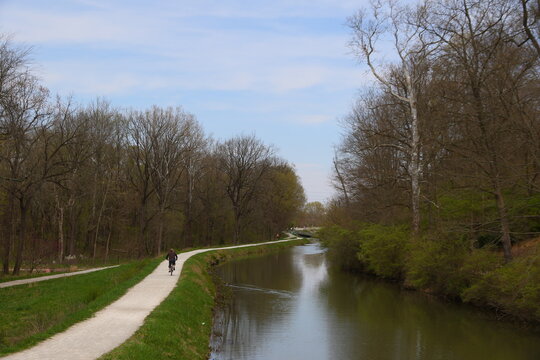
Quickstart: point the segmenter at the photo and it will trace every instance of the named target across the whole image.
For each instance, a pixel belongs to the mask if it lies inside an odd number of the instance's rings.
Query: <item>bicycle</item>
[[[170,264],[169,267],[169,271],[171,276],[172,276],[175,269],[175,265],[174,264]]]

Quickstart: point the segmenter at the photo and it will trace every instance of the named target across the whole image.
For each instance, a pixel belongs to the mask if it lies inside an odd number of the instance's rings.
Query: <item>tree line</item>
[[[305,202],[304,192],[293,167],[276,154],[276,149],[265,144],[253,135],[240,135],[220,142],[206,135],[194,115],[181,108],[153,106],[145,110],[120,110],[101,98],[84,105],[75,104],[71,99],[52,96],[34,73],[29,62],[30,49],[14,45],[9,37],[2,35],[0,39],[0,205],[3,272],[18,274],[22,266],[33,268],[52,259],[61,262],[82,255],[93,258],[107,258],[111,256],[136,257],[158,254],[164,249],[172,247],[180,248],[268,240],[290,225]]]
[[[333,180],[338,193],[328,208],[328,222],[342,229],[342,254],[349,264],[358,263],[383,276],[404,279],[422,288],[439,289],[441,293],[464,298],[478,279],[503,264],[493,260],[488,267],[472,271],[473,262],[479,265],[478,250],[490,250],[490,254],[501,254],[506,264],[512,263],[514,256],[513,247],[540,234],[540,113],[539,62],[540,16],[538,2],[523,0],[426,0],[411,6],[402,5],[399,1],[378,1],[349,18],[348,23],[352,33],[351,48],[359,61],[368,66],[376,85],[361,94],[351,112],[343,121],[344,135],[335,153]],[[540,274],[536,260],[521,268],[530,272],[521,284],[534,284]],[[464,273],[452,289],[443,287],[468,266],[471,273]],[[540,299],[538,292],[529,288],[532,302]],[[360,231],[352,241],[348,230]]]

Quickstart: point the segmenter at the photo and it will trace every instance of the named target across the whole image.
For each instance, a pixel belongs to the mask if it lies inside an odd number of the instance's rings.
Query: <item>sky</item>
[[[225,139],[237,135],[254,135],[267,144],[275,147],[279,156],[293,164],[303,184],[308,201],[328,201],[334,192],[330,182],[334,147],[339,144],[342,131],[340,121],[351,109],[360,89],[371,81],[366,69],[359,65],[348,46],[351,35],[345,21],[365,4],[367,0],[168,0],[123,0],[0,0],[0,33],[11,35],[13,43],[32,47],[31,59],[36,72],[51,91],[85,104],[99,97],[107,99],[116,107],[142,109],[153,106],[180,106],[196,116],[207,134],[217,139]]]

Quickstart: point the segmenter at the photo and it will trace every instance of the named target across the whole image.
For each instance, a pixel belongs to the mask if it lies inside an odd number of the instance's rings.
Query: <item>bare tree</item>
[[[131,112],[128,118],[128,154],[130,161],[128,169],[128,177],[131,184],[137,193],[139,203],[138,208],[139,246],[145,246],[147,251],[149,251],[146,236],[147,229],[150,218],[147,213],[149,201],[155,190],[152,183],[152,169],[150,165],[152,156],[152,141],[149,135],[150,131],[148,122],[145,113],[141,112]]]
[[[182,175],[184,169],[191,170],[187,163],[196,160],[190,157],[190,153],[195,151],[196,144],[192,143],[193,137],[197,135],[198,125],[195,121],[193,115],[186,113],[180,107],[175,110],[170,108],[165,110],[154,107],[149,115],[149,136],[151,140],[151,156],[150,160],[151,174],[151,180],[158,200],[158,233],[155,250],[157,254],[161,253],[163,241],[164,220],[165,213],[170,205],[172,193],[178,189]]]
[[[425,15],[427,11],[427,4],[422,5],[413,10],[398,6],[394,1],[380,2],[372,3],[370,16],[361,11],[349,19],[349,25],[353,31],[353,38],[351,46],[359,58],[365,61],[373,75],[386,91],[398,100],[407,105],[410,119],[409,126],[405,129],[407,133],[407,141],[400,144],[378,144],[379,147],[389,146],[393,147],[407,155],[408,159],[407,167],[411,190],[412,222],[413,233],[418,235],[420,224],[420,200],[421,192],[420,183],[422,172],[420,124],[420,117],[418,109],[418,96],[429,67],[430,56],[436,48],[436,44],[431,40],[430,35],[420,27],[420,21]],[[397,65],[386,64],[380,59],[381,42],[390,39],[393,49],[393,56],[397,57]]]
[[[507,147],[513,143],[507,132],[514,130],[509,117],[499,111],[506,106],[500,92],[502,88],[497,89],[500,79],[497,70],[504,67],[501,56],[506,51],[512,51],[509,47],[509,26],[514,20],[510,2],[498,0],[481,1],[477,0],[453,0],[440,4],[432,20],[423,26],[443,43],[441,58],[445,68],[443,73],[448,85],[445,91],[448,100],[452,101],[461,137],[455,137],[445,145],[449,150],[474,163],[489,183],[489,187],[482,188],[494,196],[499,215],[500,231],[506,262],[512,259],[509,215],[504,193],[505,183],[505,157],[514,153]],[[518,70],[519,66],[508,72],[521,77],[527,73],[526,67]]]
[[[185,170],[185,178],[186,196],[184,210],[185,219],[183,233],[184,242],[189,246],[193,245],[193,235],[192,231],[195,219],[194,202],[194,195],[196,186],[205,174],[205,168],[204,157],[206,156],[208,140],[205,137],[202,129],[195,119],[191,119],[187,123],[190,135],[185,138],[184,145],[184,155],[183,166]]]
[[[232,205],[234,214],[234,242],[239,243],[243,225],[243,221],[250,210],[255,196],[258,190],[261,179],[269,170],[273,163],[273,149],[264,145],[263,143],[253,136],[241,136],[235,137],[222,143],[217,146],[216,153],[219,160],[219,167],[225,176],[226,191]]]
[[[540,57],[540,45],[539,41],[540,37],[540,1],[536,0],[536,4],[534,0],[518,0],[519,4],[521,8],[521,22],[522,28],[525,34],[525,42],[530,41],[533,47],[536,51],[538,56]]]
[[[194,116],[180,109],[154,107],[147,110],[122,112],[115,109],[107,102],[99,99],[87,106],[76,108],[69,99],[52,99],[29,67],[28,49],[14,46],[7,37],[0,35],[0,196],[6,200],[0,203],[3,269],[8,273],[15,258],[14,273],[19,272],[24,260],[33,268],[39,261],[65,261],[65,255],[90,255],[95,259],[102,255],[109,258],[109,251],[125,256],[158,253],[165,244],[191,246],[197,243],[222,243],[233,237],[237,243],[248,232],[256,239],[267,238],[268,233],[289,222],[301,197],[298,180],[292,168],[275,164],[272,150],[253,137],[239,137],[223,142],[219,147],[211,146]],[[255,206],[257,201],[264,204],[264,210]],[[277,214],[273,209],[283,209]]]
[[[12,111],[11,107],[17,92],[22,80],[29,76],[28,63],[29,48],[15,48],[9,38],[4,35],[0,35],[0,133],[1,149],[2,153],[7,153],[6,148],[10,145],[13,135],[12,125],[13,120],[10,116]],[[8,156],[2,164],[7,167],[1,169],[6,174],[2,178],[2,184],[8,195],[8,205],[4,223],[6,231],[4,235],[3,273],[7,274],[9,270],[10,257],[16,231],[14,213],[15,215],[15,203],[14,194],[15,190],[12,182],[14,178],[10,176],[18,170],[7,166],[12,164],[12,159]]]

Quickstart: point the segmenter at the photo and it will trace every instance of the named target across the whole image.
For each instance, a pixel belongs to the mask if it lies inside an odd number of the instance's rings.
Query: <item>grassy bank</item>
[[[206,359],[209,352],[209,341],[212,328],[212,310],[214,306],[215,287],[208,271],[209,267],[232,258],[237,258],[276,251],[283,248],[304,243],[305,239],[290,242],[226,250],[221,250],[200,254],[192,257],[185,263],[182,271],[181,278],[173,291],[146,319],[144,324],[133,336],[120,347],[105,355],[100,359],[183,359],[187,360]]]
[[[346,229],[341,227],[334,226],[323,229],[320,234],[321,240],[329,249],[329,255],[333,262],[346,269],[370,273],[383,278],[400,281],[407,287],[431,293],[443,297],[495,310],[500,316],[504,315],[529,322],[540,322],[540,241],[532,240],[525,251],[515,252],[513,261],[505,264],[501,252],[491,247],[473,248],[468,238],[437,234],[425,234],[422,238],[413,240],[410,235],[407,227],[357,223],[354,227]]]
[[[66,329],[70,326],[89,317],[94,313],[119,298],[131,287],[140,281],[153,270],[162,259],[157,259],[137,261],[114,268],[91,273],[0,289],[1,318],[0,325],[0,355],[22,350],[29,347]]]

